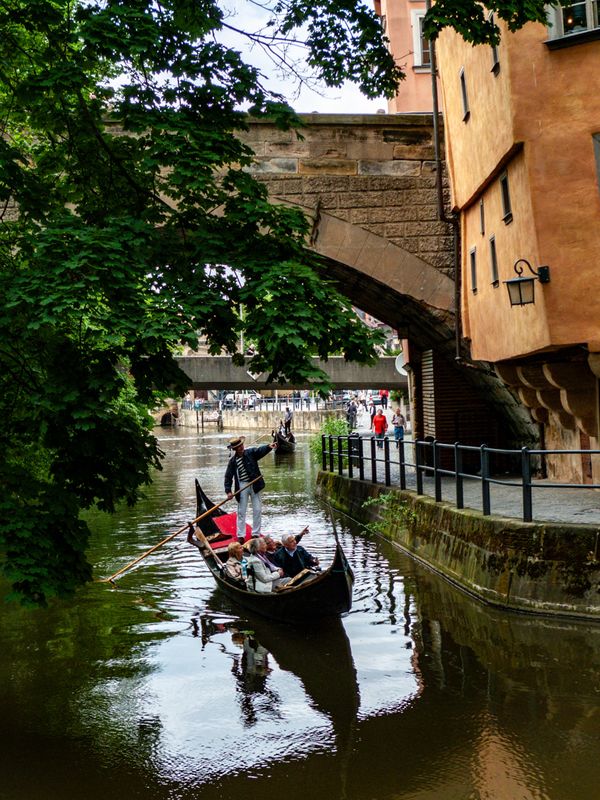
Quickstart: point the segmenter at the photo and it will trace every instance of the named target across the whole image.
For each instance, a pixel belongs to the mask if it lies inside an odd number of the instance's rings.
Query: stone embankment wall
[[[223,429],[242,433],[246,431],[260,429],[265,430],[278,428],[284,414],[279,411],[234,411],[224,410],[222,414],[223,422]],[[292,430],[296,432],[302,431],[311,432],[319,432],[324,422],[328,419],[344,416],[340,411],[294,411]],[[185,427],[197,427],[198,423],[195,410],[180,410],[178,425]],[[206,428],[212,427],[216,428],[216,422],[214,418],[214,412],[205,412],[204,423]]]
[[[467,509],[459,510],[446,503],[436,503],[431,497],[417,496],[414,492],[376,485],[321,471],[317,481],[317,494],[362,523],[377,522],[382,534],[454,584],[485,602],[507,609],[546,614],[600,619],[600,532],[594,526],[551,523],[526,523],[502,517],[483,517],[479,512]],[[390,494],[389,500],[363,508],[364,501]]]

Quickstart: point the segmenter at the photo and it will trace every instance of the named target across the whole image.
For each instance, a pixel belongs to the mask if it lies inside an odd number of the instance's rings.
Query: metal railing
[[[523,522],[533,521],[533,489],[599,489],[600,484],[592,483],[579,484],[539,481],[534,478],[547,455],[566,456],[577,455],[600,456],[600,450],[537,450],[524,447],[519,450],[443,443],[436,440],[391,440],[387,437],[366,436],[351,434],[344,436],[322,435],[322,470],[389,486],[398,485],[402,490],[407,488],[407,474],[410,474],[417,495],[431,494],[437,502],[443,501],[443,478],[450,478],[454,489],[454,505],[460,509],[465,507],[464,481],[475,481],[481,483],[481,506],[484,517],[492,514],[491,487],[495,485],[520,489]],[[501,460],[512,467],[510,477],[501,477],[493,471],[493,460]],[[431,492],[425,490],[426,480],[432,483]],[[407,453],[412,453],[412,460],[407,459]],[[465,461],[469,461],[469,469],[465,469]]]
[[[313,398],[291,399],[285,397],[275,398],[268,397],[259,399],[247,399],[212,401],[203,400],[199,402],[188,399],[183,399],[179,402],[183,410],[212,410],[219,409],[223,411],[272,411],[283,412],[288,408],[293,411],[323,411],[328,410],[345,411],[348,403],[342,400],[324,400],[320,398]]]

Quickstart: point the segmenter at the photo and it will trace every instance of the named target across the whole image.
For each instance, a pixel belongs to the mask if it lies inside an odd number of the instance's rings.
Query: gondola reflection
[[[224,620],[211,614],[200,614],[192,623],[204,646],[211,640],[228,647],[232,657],[232,673],[236,678],[245,724],[256,723],[256,709],[258,704],[272,714],[278,703],[278,696],[268,681],[274,666],[297,677],[304,687],[308,703],[315,709],[329,718],[338,737],[356,718],[360,702],[356,671],[345,629],[339,620],[332,620],[312,630],[282,626],[258,617],[247,617],[243,620]]]

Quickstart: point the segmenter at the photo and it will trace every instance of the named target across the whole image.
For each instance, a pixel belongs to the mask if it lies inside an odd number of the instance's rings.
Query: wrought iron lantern
[[[548,283],[550,280],[550,270],[548,266],[540,266],[536,271],[526,259],[518,259],[515,263],[513,268],[518,277],[505,281],[510,299],[511,306],[520,306],[535,303],[535,282],[537,279],[541,283]],[[525,264],[534,277],[523,277],[523,268],[521,264]]]

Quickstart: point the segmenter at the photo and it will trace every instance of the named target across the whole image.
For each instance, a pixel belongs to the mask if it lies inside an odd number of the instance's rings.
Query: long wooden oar
[[[247,446],[249,447],[253,446],[262,439],[269,435],[273,435],[272,434],[266,433],[264,434],[263,434],[255,440],[249,445]]]
[[[100,579],[96,582],[108,582],[113,583],[115,578],[121,575],[163,545],[184,531],[188,529],[189,525],[187,524],[167,537],[147,551],[109,577],[108,578]],[[191,524],[195,524],[202,519],[208,516],[227,502],[232,498],[225,498],[225,499],[202,514],[193,520]],[[248,488],[263,476],[259,476],[247,484],[242,488],[233,493],[232,497],[234,497]]]

